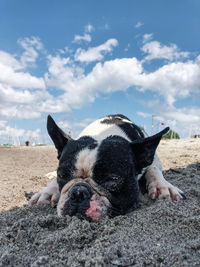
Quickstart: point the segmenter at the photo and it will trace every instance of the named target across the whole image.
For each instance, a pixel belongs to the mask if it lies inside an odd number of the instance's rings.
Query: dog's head
[[[85,218],[90,220],[97,221],[104,215],[113,216],[125,214],[138,206],[138,202],[139,190],[137,178],[138,174],[141,173],[142,169],[148,166],[152,163],[156,149],[162,136],[169,129],[166,129],[156,135],[146,138],[139,139],[131,143],[119,136],[109,136],[100,142],[88,136],[82,137],[77,140],[73,140],[70,136],[66,135],[56,124],[52,118],[48,116],[47,126],[48,132],[53,141],[58,152],[59,165],[57,171],[57,180],[61,194],[57,207],[58,215],[62,216],[67,215],[71,216],[75,215],[81,218]]]

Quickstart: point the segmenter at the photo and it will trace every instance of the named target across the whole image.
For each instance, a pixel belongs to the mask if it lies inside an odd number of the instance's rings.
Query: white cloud
[[[145,112],[138,111],[137,114],[138,115],[144,118],[147,118],[152,116],[152,114],[148,113],[143,113]]]
[[[27,90],[15,90],[11,87],[4,85],[0,84],[0,98],[2,102],[7,103],[5,102],[12,103],[16,103],[20,104],[25,103],[30,103],[35,100],[36,100],[36,95],[33,94]]]
[[[198,134],[200,133],[200,108],[198,107],[184,108],[177,108],[173,107],[171,108],[167,108],[168,112],[163,110],[162,112],[166,119],[166,121],[171,128],[172,129],[179,133],[180,137],[191,137],[191,135]]]
[[[40,134],[40,129],[35,129],[37,130],[32,131],[34,130],[29,130],[24,133],[24,135],[27,140],[31,140],[39,138]]]
[[[22,47],[25,50],[23,54],[22,55],[20,60],[23,66],[28,66],[26,65],[31,64],[35,63],[35,62],[38,57],[39,56],[38,51],[40,51],[44,50],[43,44],[41,43],[40,38],[33,36],[31,38],[27,38],[27,37],[23,39],[19,39],[18,42]]]
[[[66,121],[59,121],[58,124],[59,127],[66,132],[68,130],[72,128],[71,123],[70,122],[65,120]]]
[[[4,85],[0,84],[0,117],[7,118],[23,119],[34,118],[40,117],[41,113],[40,110],[42,106],[42,103],[48,100],[50,96],[47,91],[39,90],[30,91],[27,89],[25,90],[15,89],[9,86]]]
[[[147,90],[149,89],[153,91],[157,92],[164,97],[167,103],[171,105],[176,101],[176,98],[184,98],[188,96],[193,92],[198,92],[200,89],[200,64],[190,61],[186,62],[180,62],[167,64],[155,71],[150,73],[141,75],[139,84],[143,90]]]
[[[85,27],[84,34],[82,35],[75,35],[74,38],[73,43],[80,43],[82,41],[89,42],[87,43],[91,42],[92,39],[90,34],[88,33],[91,33],[94,29],[94,28],[91,24],[87,24]]]
[[[110,28],[109,24],[107,23],[106,23],[103,25],[98,27],[99,30],[109,30]]]
[[[154,58],[162,58],[170,61],[163,63],[154,71],[147,72],[144,68],[144,60],[139,60],[135,57],[129,58],[116,58],[112,60],[105,60],[105,55],[111,52],[118,44],[117,39],[110,39],[101,45],[95,47],[91,47],[86,50],[80,48],[76,51],[73,60],[72,53],[69,57],[65,57],[65,53],[47,56],[47,70],[43,77],[39,78],[30,74],[26,69],[25,63],[22,62],[30,63],[37,59],[32,53],[32,61],[24,60],[17,60],[17,57],[0,50],[0,119],[8,118],[20,119],[39,118],[42,113],[55,113],[68,112],[73,109],[80,108],[87,103],[92,102],[101,94],[107,94],[118,91],[124,91],[132,87],[132,90],[148,91],[153,92],[160,100],[162,97],[162,106],[166,106],[165,110],[161,108],[157,108],[161,103],[149,105],[152,112],[155,110],[157,118],[164,118],[178,127],[184,124],[184,118],[187,123],[199,123],[200,114],[198,108],[179,109],[175,108],[177,100],[188,97],[192,94],[198,95],[200,91],[200,61],[198,56],[193,60],[185,60],[185,56],[189,56],[189,52],[181,52],[176,45],[165,46],[156,41],[150,41],[152,35],[150,34],[143,38],[143,52],[147,53],[145,60],[150,60]],[[25,41],[38,52],[42,49],[42,44],[37,43],[38,40],[31,39]],[[80,62],[93,62],[100,60],[89,72],[86,72],[83,66]],[[68,128],[73,127],[84,127],[88,123],[84,121],[77,124],[65,124],[63,120],[63,126]],[[148,113],[143,113],[139,110],[138,115],[144,117],[149,117]],[[92,31],[92,27],[86,26],[85,31]],[[182,116],[188,111],[187,116]],[[184,58],[184,62],[180,61]]]
[[[80,122],[76,123],[73,124],[74,127],[83,128],[87,127],[87,126],[96,119],[93,118],[86,118]]]
[[[32,75],[24,69],[25,65],[14,56],[10,54],[0,50],[0,116],[6,118],[26,118],[37,117],[41,115],[35,109],[35,103],[39,102],[40,97],[42,99],[41,95],[46,95],[44,89],[46,88],[45,83],[43,78],[39,78]],[[34,42],[34,45],[40,48],[40,44],[37,43],[37,39],[31,39],[31,42]]]
[[[80,35],[75,35],[74,40],[74,42],[78,42],[82,41],[91,42],[91,40],[92,40],[90,35],[86,33],[82,36]]]
[[[78,66],[74,65],[74,63],[68,58],[61,57],[57,54],[54,58],[53,56],[48,56],[48,71],[45,75],[45,80],[47,85],[50,86],[54,86],[65,91],[71,90],[75,90],[74,85],[75,82],[83,77],[83,69]]]
[[[0,116],[4,118],[13,119],[28,119],[39,118],[41,114],[41,112],[37,111],[36,107],[34,102],[33,104],[29,106],[27,105],[10,105],[0,104]]]
[[[199,63],[200,63],[200,54],[198,57],[197,55],[196,62]]]
[[[138,79],[142,71],[142,67],[139,61],[135,58],[124,58],[120,59],[116,59],[104,62],[104,64],[98,63],[93,69],[82,81],[83,88],[87,87],[91,90],[107,93],[113,92],[126,89],[133,85],[138,83]]]
[[[103,27],[103,29],[108,30],[110,28],[108,23],[106,23]]]
[[[7,125],[6,124],[4,128],[0,130],[0,136],[2,137],[7,136],[5,137],[12,136],[10,137],[17,136],[23,136],[25,132],[25,130],[23,129],[13,128]]]
[[[5,121],[1,120],[0,121],[0,129],[5,127],[6,123],[8,122],[4,120]]]
[[[139,28],[143,26],[144,24],[140,21],[138,21],[135,26],[135,28]]]
[[[0,83],[10,86],[22,88],[33,88],[31,89],[38,88],[45,89],[45,84],[43,78],[38,78],[31,75],[30,73],[22,71],[23,65],[13,56],[9,54],[2,51],[0,51]]]
[[[124,50],[126,53],[128,51],[131,45],[129,44],[131,43],[128,43]]]
[[[168,106],[167,111],[162,111],[162,114],[166,117],[172,120],[179,121],[177,122],[184,123],[194,124],[196,123],[200,125],[200,108],[180,108],[178,109],[174,107],[169,107]]]
[[[43,78],[38,78],[34,76],[27,72],[15,72],[11,67],[7,66],[4,65],[0,63],[0,83],[15,87],[22,88],[28,88],[33,89],[38,88],[45,89],[45,84]]]
[[[114,92],[120,90],[125,90],[133,84],[137,84],[140,77],[140,73],[142,72],[142,67],[139,61],[135,58],[128,59],[130,58],[117,59],[105,62],[104,64],[98,63],[89,74],[85,75],[82,71],[78,70],[70,64],[70,60],[66,58],[61,58],[58,56],[54,57],[50,57],[49,71],[46,75],[46,81],[49,86],[53,86],[64,91],[64,94],[62,94],[56,99],[59,103],[58,107],[64,111],[67,108],[79,108],[83,105],[89,102],[93,102],[98,95],[98,94],[103,92],[106,93]],[[53,106],[55,108],[55,102]]]
[[[200,65],[194,61],[170,63],[158,68],[155,72],[146,73],[143,68],[142,63],[135,58],[124,58],[106,61],[102,64],[98,62],[89,74],[85,75],[84,70],[77,67],[71,63],[69,59],[65,58],[62,58],[58,57],[51,58],[51,62],[49,66],[49,71],[46,75],[47,84],[55,86],[67,92],[61,97],[68,99],[64,101],[71,107],[81,105],[85,103],[93,101],[101,92],[108,93],[127,89],[132,86],[136,86],[138,90],[150,90],[155,92],[164,97],[165,101],[171,105],[175,102],[177,98],[183,98],[188,96],[193,92],[199,92],[200,76]]]
[[[103,44],[99,46],[95,47],[90,47],[87,51],[81,48],[80,48],[76,51],[75,58],[76,61],[87,62],[99,61],[103,59],[105,54],[106,54],[112,51],[113,49],[114,46],[115,48],[118,44],[118,41],[115,39],[109,39]]]
[[[93,25],[89,24],[85,26],[85,32],[88,32],[89,33],[93,31],[94,29]]]
[[[153,37],[153,36],[152,32],[151,34],[144,34],[143,37],[143,43],[149,42]]]
[[[141,49],[143,52],[147,54],[147,55],[144,60],[149,61],[149,60],[158,59],[165,59],[171,61],[186,58],[189,56],[189,52],[183,52],[179,51],[179,48],[174,44],[169,45],[171,46],[162,45],[160,42],[156,41],[153,41],[145,43]],[[142,37],[147,40],[151,37],[146,36]]]
[[[6,52],[2,51],[0,51],[0,64],[6,67],[6,66],[12,68],[14,71],[19,70],[23,68],[22,64],[15,58],[16,57]]]

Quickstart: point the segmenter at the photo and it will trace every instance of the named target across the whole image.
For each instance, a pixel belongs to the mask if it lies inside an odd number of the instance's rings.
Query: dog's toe
[[[171,198],[172,199],[177,201],[183,198],[182,196],[183,192],[178,188],[170,184],[169,190]]]
[[[29,204],[32,205],[36,204],[38,200],[40,197],[41,193],[40,192],[35,194],[34,194],[29,201]]]
[[[151,182],[148,187],[149,196],[153,199],[157,198],[162,199],[170,199],[178,201],[179,200],[185,197],[182,196],[184,196],[182,191],[176,187],[172,185],[166,181],[164,182],[166,183],[159,183],[158,181],[156,182]]]
[[[55,193],[55,195],[54,193],[51,199],[51,206],[54,207],[56,206],[59,200],[60,194],[59,193]]]

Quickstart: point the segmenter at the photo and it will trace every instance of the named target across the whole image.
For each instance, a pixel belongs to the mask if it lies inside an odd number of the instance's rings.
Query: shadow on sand
[[[0,213],[0,266],[141,266],[200,266],[200,167],[200,163],[190,164],[187,168],[170,169],[164,172],[165,178],[184,191],[187,199],[179,202],[164,200],[150,200],[147,195],[142,197],[141,208],[125,216],[121,216],[110,219],[106,218],[97,223],[90,223],[86,221],[82,221],[75,217],[69,217],[59,218],[56,214],[56,209],[49,207],[33,207],[25,206],[21,208],[17,208],[4,212]]]

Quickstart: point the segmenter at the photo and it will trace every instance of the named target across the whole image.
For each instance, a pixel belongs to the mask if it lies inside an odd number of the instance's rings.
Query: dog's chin
[[[60,199],[57,206],[57,215],[61,217],[69,215],[70,216],[75,216],[79,218],[80,219],[84,219],[90,221],[96,221],[96,222],[103,218],[107,216],[107,214],[109,207],[109,202],[105,196],[101,196],[95,193],[94,193],[91,198],[92,199],[88,200],[88,204],[84,206],[84,205],[79,207],[75,209],[73,205],[71,205],[68,197],[67,194],[61,198]]]

